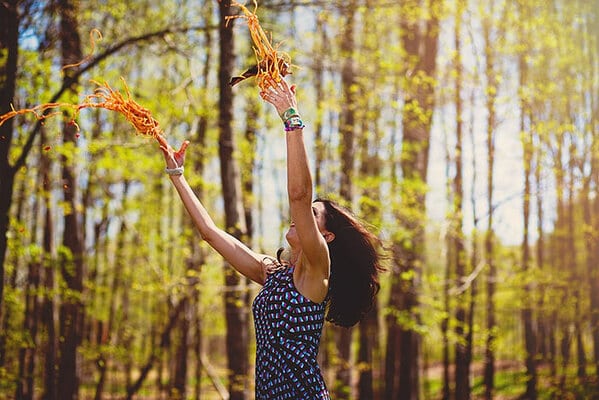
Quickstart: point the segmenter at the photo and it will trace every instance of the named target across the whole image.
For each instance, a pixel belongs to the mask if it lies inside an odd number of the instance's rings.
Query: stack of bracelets
[[[290,108],[284,112],[280,116],[284,123],[284,128],[287,132],[298,129],[301,129],[305,127],[301,118],[297,112],[294,108]]]

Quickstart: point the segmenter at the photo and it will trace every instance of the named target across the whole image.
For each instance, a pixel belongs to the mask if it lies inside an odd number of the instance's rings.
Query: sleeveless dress
[[[267,275],[265,284],[254,300],[252,307],[254,318],[257,344],[256,357],[256,381],[255,386],[256,400],[282,400],[286,399],[301,400],[319,400],[330,399],[324,380],[317,362],[317,357],[324,318],[326,300],[318,304],[311,301],[299,293],[294,284],[293,277],[294,266],[287,266]]]

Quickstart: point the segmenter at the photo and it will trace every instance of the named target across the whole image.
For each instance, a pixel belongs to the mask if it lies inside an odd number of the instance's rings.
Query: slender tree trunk
[[[465,337],[466,346],[466,361],[467,365],[466,370],[470,376],[474,350],[475,314],[478,297],[478,285],[481,265],[479,250],[479,219],[477,209],[477,195],[476,191],[478,176],[477,157],[472,157],[471,166],[472,174],[470,200],[472,211],[472,219],[473,227],[471,243],[471,250],[470,265],[472,270],[469,280],[469,285],[470,293],[468,305],[467,320],[467,333]],[[471,112],[469,134],[473,155],[478,153],[475,135],[475,109],[471,106]],[[475,90],[471,90],[470,105],[475,104]],[[470,378],[468,378],[468,399],[471,395],[471,389]]]
[[[563,133],[557,133],[555,140],[557,148],[556,152],[553,156],[556,186],[556,209],[555,236],[552,251],[553,271],[559,271],[566,262],[565,255],[565,250],[563,244],[565,241],[565,229],[564,224],[565,216],[564,193],[564,171],[562,163],[563,153],[563,145],[564,137]],[[558,371],[558,332],[560,328],[558,320],[560,310],[553,308],[549,326],[550,334],[549,342],[550,348],[551,375],[557,378]],[[568,300],[567,286],[564,290],[558,287],[557,290],[563,301]],[[568,336],[567,329],[564,329],[564,342],[568,342]],[[564,361],[567,357],[563,356]],[[563,345],[559,347],[564,348]]]
[[[378,226],[381,219],[381,197],[379,185],[366,183],[370,177],[377,177],[381,175],[382,162],[379,155],[381,136],[380,128],[377,123],[378,117],[373,118],[374,122],[369,126],[370,121],[362,116],[362,127],[359,147],[361,151],[360,160],[360,175],[364,183],[362,196],[367,201],[361,201],[361,215],[366,216],[373,225]],[[379,343],[377,333],[379,329],[378,318],[380,309],[376,298],[373,307],[362,319],[359,324],[359,343],[357,359],[359,373],[357,398],[366,400],[371,399],[376,399],[380,397],[375,386],[376,379],[374,373],[375,358],[377,353]],[[367,114],[379,116],[379,109]],[[361,98],[365,100],[369,98],[364,92]]]
[[[485,400],[492,400],[494,393],[495,359],[496,322],[495,311],[495,283],[497,279],[494,250],[494,194],[493,190],[494,184],[495,150],[496,106],[498,87],[494,47],[491,32],[495,12],[494,1],[491,1],[482,23],[483,35],[485,50],[485,75],[487,83],[486,98],[487,121],[486,128],[487,162],[487,229],[484,240],[485,256],[485,262],[487,266],[486,295],[486,337],[483,381],[485,389]]]
[[[590,152],[590,161],[591,169],[589,175],[585,180],[583,191],[583,214],[585,227],[583,229],[587,254],[586,262],[587,276],[589,280],[589,298],[591,310],[590,318],[593,349],[595,375],[599,375],[599,272],[596,267],[599,263],[599,136],[598,127],[599,103],[596,90],[591,90],[590,96],[591,102],[591,118],[592,140]],[[599,48],[594,48],[589,55],[590,60],[589,65],[593,65],[592,74],[596,79],[599,74],[596,61],[599,57]],[[595,8],[594,13],[595,21],[599,21],[599,10]],[[591,195],[591,187],[594,187],[594,193]],[[599,33],[599,28],[595,27]]]
[[[540,140],[536,150],[536,155],[537,161],[535,165],[535,176],[536,192],[537,228],[536,261],[537,269],[542,273],[545,267],[545,245],[543,187],[542,179],[543,171],[543,157],[541,148],[542,144]],[[546,286],[545,282],[541,282],[538,287],[539,296],[538,297],[537,308],[539,311],[537,317],[538,336],[539,340],[538,346],[539,358],[541,360],[546,361],[548,356],[548,342],[547,340],[548,332],[546,320],[547,320],[547,315],[544,311],[545,306]]]
[[[463,0],[458,2],[455,21],[455,34],[454,38],[456,55],[455,62],[455,70],[456,74],[455,81],[456,135],[455,177],[453,182],[454,192],[453,215],[452,214],[453,225],[452,229],[456,274],[456,286],[461,287],[466,276],[466,268],[467,258],[465,249],[463,229],[463,199],[464,195],[463,184],[463,163],[462,159],[463,143],[463,110],[462,89],[461,42],[461,22],[463,9],[465,5]],[[469,399],[470,388],[466,342],[467,326],[466,322],[467,316],[465,303],[466,293],[465,291],[457,298],[455,314],[456,325],[455,330],[456,339],[455,352],[455,400],[464,400]]]
[[[533,159],[532,121],[530,107],[527,100],[520,98],[520,132],[527,132],[522,135],[524,176],[523,221],[522,260],[522,276],[525,277],[530,273],[531,261],[529,239],[531,186],[531,175]],[[525,358],[526,372],[526,399],[535,400],[537,396],[536,344],[536,335],[533,324],[532,299],[532,287],[527,281],[523,288],[523,300],[522,319],[524,327]],[[528,83],[528,69],[523,53],[519,57],[519,88],[523,91]],[[522,18],[526,18],[528,13],[523,11]],[[520,32],[520,37],[524,39],[524,33]],[[529,126],[525,125],[527,118]]]
[[[194,163],[194,169],[199,176],[203,176],[205,167],[205,158],[204,150],[206,147],[206,140],[208,128],[208,111],[212,105],[209,102],[210,98],[208,89],[210,81],[209,76],[210,68],[212,65],[212,43],[213,41],[211,29],[207,29],[204,33],[206,54],[205,55],[203,75],[204,94],[201,102],[202,106],[197,124],[195,142],[200,150],[199,156]],[[202,355],[203,333],[201,321],[200,309],[202,294],[200,282],[197,280],[191,283],[193,288],[192,292],[193,330],[195,334],[194,350],[196,363],[195,374],[195,391],[194,389],[195,400],[201,400],[202,362]],[[192,255],[189,261],[190,264],[189,269],[197,270],[198,276],[205,261],[205,257],[203,249],[199,244],[196,238],[192,237],[190,240],[190,247],[192,250]],[[212,2],[208,2],[205,7],[204,16],[207,26],[211,25],[213,10]],[[194,190],[199,198],[203,198],[203,185],[198,185]]]
[[[200,312],[201,296],[202,296],[201,283],[198,278],[201,270],[205,262],[205,257],[203,249],[199,244],[196,238],[191,237],[189,246],[192,250],[192,254],[187,261],[188,265],[188,270],[195,272],[189,280],[191,287],[191,311],[193,315],[192,321],[193,325],[192,329],[195,341],[193,343],[196,361],[195,378],[195,387],[194,394],[196,400],[200,400],[201,396],[202,344],[203,335]],[[194,142],[200,150],[205,148],[207,129],[207,119],[205,115],[201,115],[199,119],[196,131],[196,137]],[[203,175],[205,165],[203,153],[194,161],[194,169],[199,176]],[[193,189],[200,199],[203,197],[203,189],[202,184]],[[207,74],[203,76],[207,78]],[[207,86],[207,79],[205,81]]]
[[[241,194],[241,185],[238,167],[233,156],[235,149],[231,122],[233,118],[233,92],[228,82],[233,73],[234,51],[233,20],[226,23],[226,17],[233,14],[235,8],[231,6],[231,0],[221,0],[219,4],[220,16],[219,29],[220,47],[219,70],[219,154],[225,214],[225,230],[239,239],[243,239],[247,232],[245,222]],[[229,389],[231,400],[242,400],[247,398],[249,361],[248,348],[248,312],[244,298],[245,290],[240,290],[243,280],[228,264],[224,268],[226,290],[224,295],[225,299],[227,359],[227,366],[229,373]]]
[[[452,393],[452,385],[450,369],[451,363],[449,329],[451,310],[451,301],[450,288],[454,275],[454,263],[455,259],[454,255],[455,249],[453,245],[453,237],[451,229],[447,229],[444,236],[445,253],[443,257],[445,261],[445,268],[443,284],[443,310],[445,314],[442,319],[440,326],[442,338],[443,387],[442,392],[442,400],[450,400]],[[445,172],[446,198],[447,204],[454,204],[452,184],[451,185],[452,157],[448,142],[447,131],[444,136],[445,152]]]
[[[25,308],[24,315],[22,319],[22,329],[18,330],[23,339],[18,342],[20,348],[16,349],[7,348],[9,352],[14,354],[1,354],[2,362],[9,365],[15,352],[17,357],[17,365],[15,398],[21,398],[27,396],[31,397],[32,393],[28,392],[28,384],[25,370],[27,370],[28,360],[31,353],[30,348],[35,346],[28,339],[33,318],[31,310],[32,305],[31,292],[30,275],[32,260],[29,260],[27,273],[23,274],[22,267],[27,262],[25,257],[19,252],[13,252],[8,262],[14,266],[7,280],[7,290],[13,293],[19,293],[19,288],[18,277],[25,275],[27,278],[24,285],[25,299]],[[14,216],[15,220],[25,224],[26,185],[27,178],[19,179],[16,200],[17,205]],[[9,333],[15,319],[14,314],[22,312],[18,308],[7,302],[2,324],[3,332]],[[31,240],[24,240],[23,247],[26,247],[28,243],[36,243],[35,238],[33,234]],[[36,232],[35,222],[29,231]],[[37,207],[34,203],[34,209]],[[37,211],[32,214],[36,215]]]
[[[355,161],[354,150],[355,144],[356,99],[354,87],[356,83],[355,62],[354,56],[355,48],[354,32],[355,26],[355,15],[356,1],[352,0],[344,4],[343,18],[344,22],[342,38],[340,49],[344,59],[342,68],[341,81],[343,100],[339,124],[341,168],[340,180],[340,196],[348,204],[352,204],[353,198],[353,184]],[[352,390],[351,383],[351,348],[353,329],[349,328],[335,327],[337,354],[337,360],[333,398],[346,398],[351,397]]]
[[[316,25],[316,30],[320,40],[315,41],[317,47],[314,50],[314,54],[319,54],[319,57],[314,57],[314,83],[315,97],[318,102],[317,110],[323,110],[322,104],[325,98],[325,93],[323,88],[324,84],[324,55],[329,53],[328,38],[326,34],[324,14],[320,14],[317,18]],[[323,121],[324,117],[321,112],[317,112],[314,127],[315,154],[314,183],[317,191],[321,188],[322,182],[321,170],[325,160],[325,147],[323,141]]]
[[[40,284],[40,272],[42,263],[41,254],[39,254],[33,259],[28,261],[28,265],[27,278],[25,288],[25,306],[23,322],[23,331],[28,339],[19,352],[19,370],[17,386],[15,398],[25,400],[29,400],[33,399],[34,393],[34,376],[36,357],[36,351],[38,347],[38,323],[40,315],[40,309],[38,296]],[[40,207],[41,190],[36,190],[36,197],[33,202],[31,214],[32,214],[32,226],[30,227],[31,237],[31,243],[38,243],[37,236],[38,228],[37,224]],[[41,187],[40,182],[43,176],[43,171],[38,170],[37,184],[37,188]]]
[[[78,360],[79,355],[77,350],[81,340],[81,327],[83,315],[83,305],[81,297],[83,289],[83,247],[77,193],[78,186],[72,160],[63,156],[62,161],[62,181],[64,201],[69,207],[64,217],[63,245],[69,252],[61,262],[62,266],[62,276],[68,289],[72,294],[64,297],[60,309],[60,334],[62,339],[60,343],[60,358],[58,376],[58,395],[61,400],[77,400],[80,380],[80,366]],[[79,62],[82,58],[80,38],[78,32],[78,23],[77,19],[79,7],[78,0],[61,0],[59,4],[61,45],[62,51],[62,65],[66,65]],[[65,144],[70,144],[77,148],[76,136],[76,126],[66,124],[63,128],[63,140]],[[77,85],[73,84],[70,88],[71,95],[77,96]],[[69,79],[70,71],[68,68],[65,72],[65,79]]]
[[[398,220],[406,233],[403,237],[395,239],[392,245],[393,258],[391,292],[389,305],[391,309],[405,314],[418,323],[418,312],[421,271],[424,260],[425,239],[424,230],[426,210],[424,189],[427,178],[430,132],[434,107],[436,60],[439,30],[438,12],[440,1],[433,0],[428,3],[429,16],[424,24],[420,18],[404,17],[400,22],[402,44],[407,56],[407,76],[420,76],[419,80],[407,82],[404,98],[403,121],[403,139],[400,159],[403,181],[399,188],[399,197],[403,202],[396,211]],[[414,400],[419,398],[419,366],[421,338],[417,331],[408,326],[403,325],[391,314],[388,320],[388,339],[386,359],[386,382],[385,399],[402,400]],[[418,10],[417,1],[405,0],[400,4],[411,12]]]
[[[599,265],[599,191],[599,159],[596,155],[599,154],[599,142],[597,133],[594,134],[594,164],[593,173],[595,184],[595,188],[594,201],[589,197],[587,201],[589,203],[593,202],[594,206],[592,209],[593,218],[586,221],[592,221],[592,229],[587,230],[592,236],[587,242],[588,251],[587,268],[591,284],[589,288],[590,292],[591,314],[591,321],[593,342],[595,374],[599,376],[599,278],[596,266]],[[588,204],[590,215],[592,204]]]
[[[11,105],[14,101],[17,73],[17,63],[19,51],[18,44],[19,22],[18,8],[19,0],[8,0],[0,3],[0,51],[4,56],[0,58],[0,115],[10,111]],[[14,186],[14,176],[17,170],[10,165],[8,156],[13,136],[13,119],[6,121],[0,128],[0,137],[4,138],[0,142],[0,321],[2,321],[2,316],[4,293],[4,268],[7,249],[7,235],[9,224],[9,216]],[[4,341],[5,331],[0,336],[0,354],[5,354]]]
[[[382,224],[381,196],[380,184],[377,180],[373,181],[373,177],[380,177],[382,169],[381,149],[382,133],[379,124],[381,109],[380,103],[372,98],[369,94],[378,90],[380,71],[380,60],[377,54],[376,42],[377,34],[377,14],[371,14],[365,13],[363,27],[361,51],[374,56],[368,61],[372,63],[367,71],[370,85],[360,84],[357,114],[361,127],[358,138],[359,142],[358,146],[360,154],[359,174],[362,191],[359,201],[361,205],[360,214],[376,227]],[[379,305],[377,296],[372,309],[360,320],[357,360],[359,374],[357,398],[365,400],[377,399],[381,397],[377,376],[378,371],[375,367],[380,356],[379,346]],[[366,7],[372,9],[376,6],[372,0],[366,0]]]
[[[314,83],[315,97],[318,101],[317,110],[324,110],[323,104],[326,98],[324,88],[325,81],[324,77],[325,71],[324,55],[330,53],[329,48],[329,38],[327,37],[326,18],[322,13],[318,15],[316,22],[316,33],[320,39],[315,41],[314,54],[320,54],[320,57],[314,57]],[[322,112],[318,112],[315,117],[314,126],[314,155],[315,159],[314,172],[314,184],[317,192],[321,191],[323,184],[322,171],[325,166],[326,144],[323,136],[324,116]],[[331,360],[334,346],[332,333],[334,329],[331,325],[325,324],[322,331],[321,340],[318,356],[318,362],[323,372],[326,382],[332,373],[333,368]]]
[[[54,294],[55,288],[54,264],[53,260],[54,250],[54,224],[52,210],[52,184],[53,180],[50,174],[51,168],[51,163],[49,157],[42,151],[40,167],[43,172],[42,182],[44,206],[43,249],[43,280],[42,285],[44,289],[44,293],[42,305],[42,323],[45,327],[46,335],[44,375],[43,395],[41,396],[46,400],[57,400],[57,381],[56,366],[58,355],[58,340],[56,332],[55,309],[55,298]],[[41,128],[41,132],[40,141],[41,147],[45,146],[46,138],[45,129]]]
[[[126,247],[126,241],[127,225],[123,218],[116,238],[117,242],[115,258],[116,264],[113,273],[112,280],[110,283],[110,292],[108,321],[106,323],[105,328],[101,328],[99,344],[112,347],[116,345],[116,335],[113,334],[117,312],[117,300],[122,284],[122,276],[118,272],[126,270],[126,260],[124,250]],[[102,400],[108,373],[112,364],[112,360],[110,354],[100,353],[98,359],[97,364],[99,367],[99,376],[95,394],[95,400]],[[130,182],[126,180],[123,184],[123,198],[126,198],[129,192]]]
[[[181,317],[179,320],[176,328],[178,336],[177,346],[175,350],[173,380],[172,387],[168,394],[170,399],[182,400],[187,398],[187,391],[188,355],[188,350],[191,346],[191,333],[190,329],[191,321],[191,312],[192,308],[191,295],[181,313]],[[194,265],[187,264],[190,273],[197,270]]]
[[[576,340],[577,370],[577,377],[579,378],[580,384],[584,385],[584,381],[586,376],[586,357],[582,335],[582,329],[583,319],[586,319],[582,312],[581,301],[581,288],[585,283],[578,264],[576,254],[576,214],[575,209],[579,200],[575,190],[575,178],[576,180],[575,166],[583,163],[578,158],[575,145],[570,144],[568,175],[568,212],[567,219],[568,233],[567,245],[569,264],[569,269],[572,274],[573,289],[572,298],[574,302],[574,336]],[[570,140],[572,144],[577,139],[573,138]]]

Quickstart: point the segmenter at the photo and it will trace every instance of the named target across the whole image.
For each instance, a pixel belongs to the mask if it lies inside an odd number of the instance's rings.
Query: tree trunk
[[[23,275],[27,277],[24,287],[25,296],[24,315],[22,318],[15,318],[14,314],[22,312],[20,309],[9,303],[6,304],[6,310],[2,324],[2,333],[6,332],[7,337],[3,337],[3,348],[7,349],[11,354],[2,353],[0,356],[2,364],[10,365],[15,352],[17,356],[17,365],[15,398],[32,397],[32,392],[28,390],[28,385],[26,373],[28,363],[31,353],[31,348],[35,346],[27,340],[30,333],[30,328],[35,317],[31,311],[33,301],[31,292],[36,291],[31,289],[30,278],[31,266],[34,260],[29,260],[28,265],[28,270],[25,275],[20,269],[26,262],[27,257],[17,251],[12,253],[8,262],[14,266],[7,280],[7,289],[13,293],[17,293],[21,290],[18,278]],[[27,194],[26,187],[27,178],[25,177],[19,181],[16,200],[17,205],[14,216],[15,220],[25,223],[25,210]],[[14,322],[14,320],[22,320],[22,328],[16,332],[24,339],[16,342],[20,347],[16,349],[7,348],[5,340],[9,340],[8,336]],[[31,240],[25,240],[25,246],[29,243],[37,243],[33,234]],[[36,231],[35,223],[28,229],[32,232]],[[37,207],[34,202],[34,209]]]
[[[527,100],[520,98],[520,132],[526,132],[522,136],[524,176],[523,211],[522,268],[522,276],[526,277],[530,272],[531,262],[529,239],[531,185],[531,175],[534,149],[533,144],[531,127],[533,126],[531,115],[530,106]],[[524,327],[526,378],[526,390],[525,397],[530,400],[535,400],[537,396],[536,341],[536,334],[534,328],[532,306],[532,289],[530,283],[526,282],[523,288],[523,300],[522,319]],[[523,91],[528,82],[528,71],[524,54],[519,54],[519,88]],[[520,16],[526,19],[527,12]],[[520,32],[520,37],[524,39],[524,33]],[[528,128],[525,122],[528,118]]]
[[[369,85],[360,84],[359,90],[360,94],[357,104],[359,108],[358,116],[361,128],[358,137],[359,142],[360,160],[359,175],[362,191],[359,201],[361,215],[375,226],[381,226],[382,220],[380,183],[377,178],[381,176],[383,165],[381,155],[382,132],[380,126],[381,104],[369,94],[378,90],[380,71],[379,65],[381,61],[378,56],[375,38],[377,38],[377,14],[364,15],[363,38],[360,51],[374,56],[368,61],[373,64],[368,77]],[[359,324],[359,338],[357,360],[359,374],[357,398],[366,400],[377,399],[381,398],[379,380],[375,374],[379,372],[376,368],[380,355],[379,330],[379,305],[377,296],[374,302],[372,309],[363,317]],[[366,0],[366,7],[373,9],[375,5],[372,0]]]
[[[378,398],[375,389],[375,378],[373,373],[374,361],[374,354],[378,343],[377,339],[378,329],[378,316],[379,314],[377,301],[372,308],[359,323],[359,337],[358,360],[359,369],[358,386],[358,399],[363,400],[372,400]]]
[[[64,218],[63,245],[68,252],[61,261],[62,275],[67,288],[72,293],[64,297],[60,309],[60,357],[58,375],[58,398],[66,400],[77,399],[80,376],[80,368],[77,350],[81,340],[81,326],[83,315],[83,305],[81,296],[83,289],[83,247],[77,193],[78,186],[71,158],[62,156],[62,181],[64,201],[68,206]],[[59,3],[62,58],[62,65],[66,65],[79,62],[82,58],[80,38],[78,32],[78,23],[77,19],[79,7],[78,0],[61,0]],[[76,149],[76,127],[66,123],[63,129],[63,140],[65,145],[71,145]],[[73,83],[69,90],[72,96],[77,96],[77,84]],[[69,79],[70,69],[65,69],[65,80]]]
[[[4,56],[0,58],[0,115],[10,111],[14,101],[17,73],[19,20],[18,9],[19,0],[7,0],[0,3],[0,51]],[[10,165],[8,156],[13,136],[13,119],[5,122],[0,128],[0,137],[4,138],[0,142],[0,321],[2,321],[2,316],[4,293],[4,268],[7,249],[7,235],[9,224],[9,217],[14,187],[14,176],[17,170]],[[4,354],[5,348],[0,348],[0,353]],[[0,344],[4,344],[4,339],[1,339]],[[0,336],[4,336],[4,331]]]
[[[409,316],[413,323],[418,323],[418,312],[421,270],[424,261],[425,241],[424,229],[426,210],[424,188],[427,178],[430,133],[434,103],[435,86],[429,78],[433,78],[436,70],[436,57],[438,45],[438,0],[432,0],[429,4],[430,15],[422,25],[420,17],[414,20],[407,16],[400,21],[402,43],[407,55],[407,76],[418,76],[422,79],[407,82],[404,98],[403,121],[403,139],[400,163],[404,180],[398,189],[399,197],[403,201],[396,212],[399,223],[405,228],[406,234],[400,238],[395,238],[392,245],[393,259],[391,293],[389,305],[391,309]],[[394,314],[390,314],[388,321],[388,339],[386,358],[386,383],[385,398],[391,400],[415,400],[419,398],[419,363],[421,338],[415,329],[401,324]],[[405,0],[400,3],[410,11],[417,9],[417,2]],[[420,25],[424,26],[424,32],[420,31]],[[392,373],[398,377],[388,376]]]
[[[212,63],[212,33],[210,29],[206,29],[204,33],[206,51],[205,56],[203,75],[204,94],[201,101],[202,107],[197,124],[195,142],[200,150],[199,156],[194,163],[194,169],[198,175],[203,176],[204,172],[206,157],[202,150],[206,148],[206,140],[208,128],[208,110],[210,109],[209,96],[209,74]],[[202,293],[200,282],[193,283],[192,295],[193,327],[195,342],[193,343],[196,363],[195,374],[195,386],[194,395],[195,400],[200,400],[201,396],[202,364],[202,355],[203,333],[200,314]],[[206,261],[203,249],[198,242],[193,236],[190,240],[190,247],[192,251],[191,259],[187,262],[194,264],[189,267],[194,268],[199,272]],[[208,2],[205,7],[204,11],[204,15],[206,26],[211,26],[213,10],[212,2]],[[197,194],[199,198],[203,198],[203,185],[198,185],[194,190]]]
[[[485,262],[487,266],[486,293],[486,336],[484,366],[484,378],[483,376],[485,400],[492,400],[494,395],[495,357],[496,324],[495,307],[495,288],[497,277],[495,260],[494,217],[494,193],[495,141],[496,115],[496,101],[498,89],[497,73],[495,63],[494,41],[492,37],[492,26],[493,16],[495,12],[494,1],[491,1],[484,17],[482,25],[485,57],[485,75],[487,83],[486,96],[487,125],[486,130],[487,160],[487,229],[484,240],[485,256]]]
[[[27,277],[25,287],[25,306],[23,322],[23,332],[29,340],[24,343],[19,352],[19,371],[15,399],[32,400],[34,395],[34,377],[36,357],[36,350],[39,344],[37,335],[38,329],[38,323],[40,315],[40,303],[38,298],[42,260],[43,254],[41,253],[35,257],[28,261],[28,266]],[[38,228],[37,226],[38,216],[40,212],[40,203],[43,193],[38,189],[32,205],[32,226],[30,227],[31,237],[31,243],[38,243],[37,236]],[[44,172],[39,168],[36,187],[40,189]]]
[[[542,143],[539,143],[536,152],[537,161],[534,168],[536,190],[537,228],[536,259],[537,269],[542,273],[545,267],[545,243],[544,220],[544,196],[542,195],[543,185],[542,181],[543,171],[542,162],[543,152],[541,148]],[[545,306],[546,286],[546,282],[541,282],[538,287],[538,297],[537,308],[539,311],[536,319],[537,323],[539,340],[538,347],[539,359],[545,361],[548,359],[548,336],[549,332],[546,321],[548,317],[544,311]]]
[[[324,136],[323,138],[324,113],[319,112],[315,115],[314,124],[314,185],[317,192],[321,190],[323,185],[322,171],[325,167],[326,163],[326,146]],[[325,381],[328,381],[332,370],[332,348],[334,347],[333,338],[333,326],[329,324],[325,324],[322,329],[321,342],[318,355],[318,363],[324,375]],[[325,82],[324,78],[325,70],[324,56],[320,57],[314,57],[314,83],[315,97],[318,102],[317,109],[320,110],[324,109],[323,104],[326,100],[326,94],[324,88]],[[320,39],[315,41],[315,47],[312,53],[324,55],[329,53],[329,38],[327,37],[326,20],[323,14],[318,14],[316,22],[316,33]]]
[[[581,165],[583,161],[578,159],[575,145],[570,145],[568,172],[568,207],[567,224],[568,228],[567,251],[569,262],[568,268],[571,272],[572,282],[573,282],[572,299],[574,303],[574,336],[576,340],[577,368],[577,376],[581,385],[584,385],[584,381],[586,376],[586,357],[582,335],[582,325],[586,316],[582,313],[581,300],[581,288],[585,283],[578,264],[576,254],[576,214],[575,209],[579,200],[575,192],[575,182],[576,176],[575,169],[576,165]],[[574,143],[577,138],[571,138],[569,142]]]
[[[44,205],[43,250],[43,286],[45,293],[43,298],[41,319],[46,331],[46,335],[44,375],[43,399],[48,400],[57,400],[57,383],[56,364],[58,356],[58,340],[56,332],[55,309],[55,300],[54,296],[55,288],[54,264],[53,260],[54,248],[54,227],[51,192],[53,179],[50,174],[51,168],[51,163],[49,157],[42,151],[40,168],[44,171],[42,179],[43,182],[42,187],[45,194],[43,197]],[[45,145],[46,140],[45,129],[42,128],[40,139],[41,147]]]
[[[225,230],[237,238],[242,239],[247,234],[245,223],[241,194],[240,176],[237,164],[233,156],[235,149],[231,122],[233,118],[233,92],[228,83],[233,73],[234,51],[233,20],[226,23],[226,17],[232,14],[235,8],[231,7],[231,0],[221,0],[219,4],[220,15],[219,30],[219,46],[220,50],[219,67],[219,152],[221,181],[224,200],[225,218]],[[228,264],[224,268],[226,290],[224,294],[226,321],[227,366],[229,373],[229,390],[231,400],[242,400],[247,398],[249,361],[248,348],[248,310],[244,300],[245,289],[241,287],[244,280]]]
[[[440,323],[440,327],[442,338],[442,349],[443,379],[442,400],[451,400],[453,384],[452,386],[450,367],[451,361],[449,331],[450,318],[451,314],[451,301],[450,286],[454,276],[455,246],[453,246],[453,236],[450,228],[445,232],[444,243],[445,249],[444,260],[445,268],[443,284],[443,307],[444,315]],[[445,134],[445,166],[446,198],[447,204],[454,204],[454,196],[451,183],[452,157],[448,144],[447,131]]]
[[[121,286],[121,274],[116,271],[126,271],[126,260],[124,250],[126,247],[126,241],[127,225],[123,218],[116,239],[117,241],[115,259],[116,263],[110,285],[109,300],[109,312],[105,327],[100,328],[99,339],[98,341],[101,346],[108,346],[111,348],[116,345],[116,338],[113,331],[117,314],[117,300]],[[103,392],[112,361],[110,354],[100,353],[96,363],[99,367],[99,375],[95,395],[95,400],[101,400],[103,397]],[[123,183],[123,198],[126,198],[129,192],[130,182],[126,180]]]
[[[322,104],[325,98],[325,93],[323,88],[324,84],[324,67],[323,56],[328,53],[328,38],[326,32],[324,18],[322,15],[318,15],[316,23],[316,33],[320,39],[315,41],[318,47],[314,48],[314,54],[319,54],[319,57],[314,57],[314,83],[315,97],[318,102],[317,110],[323,110]],[[315,157],[314,180],[314,185],[318,191],[322,184],[321,170],[325,160],[325,147],[323,141],[323,116],[321,112],[318,112],[315,117],[314,124]]]
[[[587,252],[587,267],[590,284],[591,324],[594,357],[595,375],[599,375],[599,273],[596,267],[599,263],[599,133],[598,129],[599,117],[599,102],[596,84],[595,89],[590,92],[591,106],[591,125],[592,133],[591,156],[591,168],[589,182],[594,188],[594,192],[591,196],[589,187],[585,197],[585,221],[590,224],[590,229],[585,229]],[[595,22],[599,21],[599,11],[598,7],[592,7],[592,12],[589,20],[594,22],[588,25],[592,29],[590,37],[597,37],[599,33],[599,25]],[[590,53],[590,63],[593,67],[591,73],[596,82],[599,75],[599,69],[597,63],[599,56],[599,48],[595,47]]]
[[[343,98],[339,124],[341,169],[340,180],[340,196],[348,205],[352,205],[353,195],[353,184],[355,160],[354,150],[355,136],[355,115],[356,99],[354,87],[356,83],[354,54],[355,50],[354,30],[355,22],[355,0],[351,0],[344,5],[342,17],[344,21],[341,38],[340,50],[344,60],[341,77],[341,88]],[[353,329],[340,327],[335,327],[335,331],[337,352],[336,356],[337,360],[333,398],[350,398],[352,393],[351,380],[351,348]]]
[[[463,200],[464,196],[463,181],[463,112],[462,87],[461,44],[461,22],[463,10],[466,5],[463,1],[458,1],[455,19],[455,33],[454,37],[456,57],[455,62],[455,89],[456,125],[455,176],[453,184],[454,192],[453,214],[450,218],[453,220],[452,229],[456,275],[456,287],[461,287],[465,281],[467,259],[464,241],[463,228]],[[466,343],[467,327],[466,318],[467,320],[465,301],[466,297],[466,290],[457,296],[455,315],[455,333],[456,337],[455,352],[455,400],[468,400],[470,395],[469,367]]]

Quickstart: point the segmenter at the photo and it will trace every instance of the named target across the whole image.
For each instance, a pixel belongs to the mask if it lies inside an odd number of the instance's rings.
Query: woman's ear
[[[323,237],[324,237],[326,242],[328,243],[332,242],[335,238],[335,234],[332,232],[328,231],[324,233],[323,232]]]

